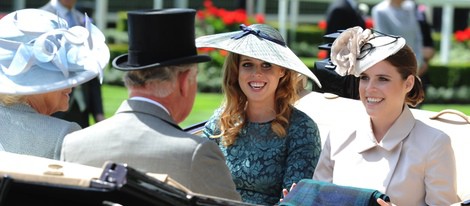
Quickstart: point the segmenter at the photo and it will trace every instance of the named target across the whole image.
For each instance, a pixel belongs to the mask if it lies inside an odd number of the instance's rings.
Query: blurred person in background
[[[416,10],[416,6],[413,0],[383,0],[372,8],[372,16],[374,24],[374,29],[387,34],[400,36],[404,38],[406,42],[412,49],[416,57],[418,65],[418,76],[422,76],[426,72],[422,65],[424,64],[423,51],[423,38],[419,23],[417,19]]]
[[[365,29],[366,25],[365,26],[365,21],[361,12],[358,7],[358,2],[355,0],[334,0],[329,6],[326,15],[327,26],[326,29],[326,34],[336,33],[339,30],[343,30],[347,29],[351,27],[358,26]]]
[[[423,56],[423,62],[420,69],[422,72],[421,78],[423,85],[425,93],[428,87],[428,86],[432,84],[430,81],[428,70],[431,59],[435,56],[435,48],[434,41],[432,35],[432,25],[428,21],[426,13],[427,9],[425,5],[420,4],[416,3],[416,14],[422,36],[423,42],[422,54]]]

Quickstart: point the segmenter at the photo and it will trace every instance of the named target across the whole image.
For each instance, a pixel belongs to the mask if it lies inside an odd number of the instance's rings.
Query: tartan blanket
[[[296,187],[293,188],[279,205],[280,206],[334,206],[340,205],[343,206],[376,206],[380,205],[375,201],[378,197],[390,203],[390,198],[386,195],[376,190],[346,186],[342,186],[327,182],[323,182],[310,179],[303,179],[298,182]]]

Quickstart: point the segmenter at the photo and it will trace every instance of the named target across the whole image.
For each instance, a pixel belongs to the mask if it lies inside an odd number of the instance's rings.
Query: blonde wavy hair
[[[0,104],[7,105],[5,106],[12,105],[18,103],[25,103],[27,98],[27,96],[18,95],[4,94],[0,94]]]
[[[235,53],[229,52],[223,66],[224,73],[223,76],[223,83],[222,87],[225,97],[223,104],[223,108],[220,117],[219,123],[221,134],[213,135],[212,138],[219,138],[223,136],[222,144],[227,147],[234,144],[240,131],[246,123],[246,112],[247,98],[241,89],[238,81],[239,71],[240,55]],[[299,98],[298,93],[300,78],[298,73],[285,68],[285,75],[280,80],[275,93],[275,105],[278,105],[275,109],[276,115],[275,119],[271,123],[271,129],[280,137],[285,137],[287,133],[287,129],[289,125],[289,121],[293,106],[292,106]]]

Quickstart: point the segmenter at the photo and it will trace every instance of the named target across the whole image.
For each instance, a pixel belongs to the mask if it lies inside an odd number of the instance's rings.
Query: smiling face
[[[285,75],[285,71],[282,67],[264,61],[249,57],[241,55],[238,67],[239,71],[238,80],[240,88],[247,97],[248,101],[253,103],[256,102],[262,103],[264,102],[273,104],[274,100],[275,92],[278,86],[280,78],[281,78]]]
[[[380,61],[380,62],[371,67],[361,74],[359,88],[360,98],[372,120],[382,118],[396,118],[400,115],[405,102],[405,97],[412,88],[414,83],[414,79],[412,75],[408,76],[404,81],[396,67],[392,66],[388,61]]]

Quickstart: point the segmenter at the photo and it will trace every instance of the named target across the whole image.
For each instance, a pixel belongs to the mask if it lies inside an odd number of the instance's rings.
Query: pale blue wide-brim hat
[[[102,32],[86,18],[86,27],[78,26],[69,28],[65,20],[52,13],[38,9],[23,9],[12,12],[0,19],[0,94],[25,95],[46,93],[76,86],[86,82],[98,76],[102,79],[103,70],[109,61],[110,55],[109,49],[105,43],[105,38]]]

